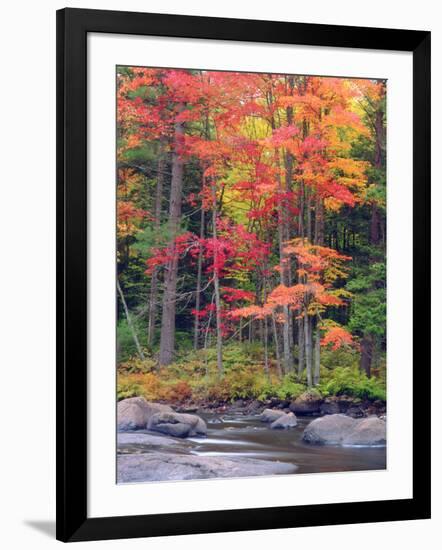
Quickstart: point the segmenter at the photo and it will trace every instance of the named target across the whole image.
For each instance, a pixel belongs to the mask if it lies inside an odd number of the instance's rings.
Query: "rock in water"
[[[148,402],[142,397],[132,397],[118,402],[117,409],[117,425],[119,431],[124,431],[141,429],[145,429],[150,418],[153,414],[161,412],[173,412],[173,409],[167,405]]]
[[[294,413],[290,412],[281,416],[271,424],[270,428],[273,429],[287,429],[292,428],[297,426],[297,419]]]
[[[318,393],[311,391],[306,391],[293,401],[290,405],[290,410],[296,414],[305,415],[314,414],[320,412],[320,407],[322,403],[322,397]]]
[[[207,432],[207,427],[205,422],[201,418],[196,415],[170,412],[159,412],[150,417],[147,427],[150,430],[156,431],[176,437],[185,437],[199,435],[205,435]]]
[[[282,416],[286,414],[285,412],[281,410],[269,409],[265,409],[260,416],[260,420],[263,422],[273,422],[275,421]]]
[[[303,440],[309,443],[320,444],[349,445],[362,445],[366,446],[377,445],[384,445],[386,442],[386,423],[379,418],[374,416],[362,419],[355,419],[342,414],[334,414],[318,418],[312,421],[305,429],[303,435]]]
[[[305,429],[303,435],[303,440],[309,443],[320,444],[342,444],[344,439],[356,425],[357,421],[350,417],[340,414],[334,414],[318,418],[309,423]]]
[[[376,416],[372,416],[364,419],[357,422],[352,431],[344,438],[343,443],[345,445],[384,445],[386,442],[386,422]]]
[[[219,457],[184,455],[174,455],[163,453],[147,453],[143,454],[118,455],[118,483],[124,483],[153,481],[176,480],[243,477],[282,474],[290,474],[296,472],[297,466],[286,463],[239,457]]]

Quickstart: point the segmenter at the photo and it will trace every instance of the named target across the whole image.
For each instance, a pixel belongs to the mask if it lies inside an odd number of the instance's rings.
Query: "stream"
[[[239,414],[227,414],[223,415],[201,414],[207,424],[207,437],[192,437],[177,441],[173,446],[168,444],[157,446],[155,450],[167,453],[213,457],[238,458],[249,458],[293,464],[297,466],[296,473],[310,473],[373,470],[386,469],[386,447],[361,447],[317,446],[302,442],[303,430],[308,423],[312,421],[311,417],[298,418],[298,426],[288,430],[271,430],[268,424],[261,422],[257,416],[246,416]],[[152,447],[141,443],[119,444],[118,454],[139,454],[152,452]]]

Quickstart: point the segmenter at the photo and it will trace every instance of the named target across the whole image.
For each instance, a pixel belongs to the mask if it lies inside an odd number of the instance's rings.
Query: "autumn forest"
[[[235,400],[290,401],[308,390],[324,397],[344,395],[361,400],[386,402],[386,82],[379,80],[119,66],[117,70],[117,339],[118,399],[143,395],[147,400],[171,403],[228,403]]]

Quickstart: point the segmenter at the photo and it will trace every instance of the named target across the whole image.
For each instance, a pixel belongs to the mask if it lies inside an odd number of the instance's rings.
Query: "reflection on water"
[[[195,437],[179,441],[177,445],[161,447],[161,451],[165,452],[203,456],[244,457],[293,463],[298,466],[297,473],[311,473],[386,469],[386,447],[358,447],[316,446],[304,443],[301,438],[305,426],[313,419],[309,418],[298,418],[298,427],[288,430],[271,430],[268,424],[264,424],[255,416],[228,416],[202,415],[206,421],[208,428],[207,437]],[[128,453],[151,452],[153,447],[140,445],[124,445],[119,448],[119,452]]]

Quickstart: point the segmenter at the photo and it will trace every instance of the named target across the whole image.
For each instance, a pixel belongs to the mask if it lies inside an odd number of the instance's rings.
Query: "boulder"
[[[282,410],[269,409],[265,409],[261,414],[259,419],[263,422],[272,422],[276,421],[279,417],[284,416],[286,413]]]
[[[291,411],[295,413],[295,414],[306,415],[318,413],[320,412],[320,407],[323,400],[320,395],[315,392],[307,391],[302,394],[291,403],[289,407]]]
[[[205,435],[207,432],[206,422],[196,415],[170,412],[160,412],[151,416],[147,425],[148,429],[176,437],[185,437],[199,435]]]
[[[372,416],[356,422],[355,426],[343,440],[343,445],[359,445],[363,446],[380,445],[386,445],[386,422],[376,416]]]
[[[173,412],[173,410],[170,406],[162,404],[148,402],[142,397],[132,397],[118,402],[117,409],[117,421],[118,431],[127,431],[141,429],[145,429],[150,418],[153,415],[160,412]]]
[[[386,445],[386,422],[376,416],[360,419],[355,419],[349,416],[341,414],[325,415],[314,420],[305,428],[303,435],[303,440],[309,443],[320,444],[345,445],[345,446],[358,445],[365,446]]]
[[[342,444],[343,440],[352,430],[358,421],[342,414],[333,414],[318,418],[309,423],[305,429],[303,435],[303,440],[309,443],[318,444]]]
[[[290,412],[281,416],[271,424],[270,428],[273,429],[287,429],[292,428],[297,426],[297,419],[294,413]]]
[[[118,454],[117,461],[118,483],[131,483],[136,482],[182,480],[195,479],[243,477],[294,473],[298,467],[293,464],[242,457],[221,457],[186,455],[176,455],[156,452],[154,453],[130,454]]]

